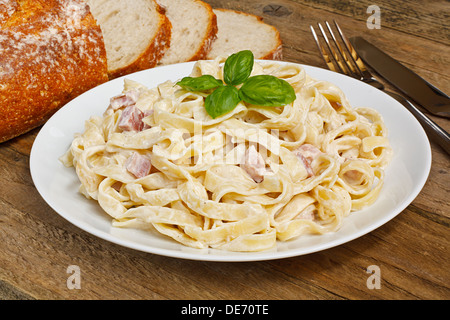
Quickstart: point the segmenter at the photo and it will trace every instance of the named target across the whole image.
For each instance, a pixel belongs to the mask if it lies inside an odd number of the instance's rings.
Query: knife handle
[[[420,122],[424,129],[427,133],[430,139],[437,143],[450,155],[450,135],[436,123],[428,117],[422,112],[414,105],[402,96],[392,92],[384,91],[387,93],[405,106],[416,118]]]

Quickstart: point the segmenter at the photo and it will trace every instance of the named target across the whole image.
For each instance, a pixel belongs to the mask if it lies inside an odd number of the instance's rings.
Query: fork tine
[[[320,42],[316,33],[313,26],[311,25],[310,24],[310,28],[317,46],[323,58],[329,69],[336,72],[340,72],[341,71],[336,69],[341,69],[340,68],[340,67],[337,63],[337,61],[334,65],[332,58],[331,60],[330,56]]]
[[[325,21],[325,25],[327,26],[328,31],[330,34],[334,44],[345,65],[349,72],[353,77],[357,77],[357,71],[353,65],[349,60],[348,56],[340,43],[336,38],[332,29],[328,21]]]
[[[321,24],[319,23],[318,22],[318,26],[322,36],[324,39],[327,47],[331,54],[332,59],[333,57],[333,62],[337,65],[340,72],[346,74],[347,74],[346,69],[344,68],[342,63],[339,58],[336,52],[330,44],[329,40]]]
[[[336,28],[345,47],[349,55],[361,78],[365,77],[364,73],[367,72],[367,69],[359,56],[356,51],[348,40],[345,36],[337,22],[334,19],[334,23]]]

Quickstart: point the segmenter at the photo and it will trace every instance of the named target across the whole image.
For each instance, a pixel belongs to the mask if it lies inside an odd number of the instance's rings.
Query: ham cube
[[[258,183],[262,182],[264,179],[264,175],[266,171],[265,167],[265,163],[263,158],[252,144],[246,151],[241,164],[240,165],[255,182]]]
[[[322,153],[318,148],[313,145],[309,144],[304,144],[300,146],[300,147],[293,151],[294,153],[304,166],[308,174],[308,177],[314,176],[314,173],[311,166],[312,161],[319,155]]]
[[[146,176],[150,173],[151,167],[151,161],[146,157],[136,152],[134,152],[127,160],[125,164],[127,171],[134,175],[137,178],[142,178]]]
[[[361,184],[363,181],[362,182],[363,177],[363,173],[359,171],[355,170],[348,170],[350,171],[346,171],[343,176],[348,184],[355,185]]]
[[[142,131],[144,127],[144,124],[142,120],[144,117],[144,113],[135,106],[133,105],[129,106],[124,109],[119,120],[118,126],[121,130],[126,131]]]
[[[125,93],[114,97],[110,99],[110,106],[114,111],[123,107],[127,107],[133,105],[135,105],[139,97],[140,93],[138,90],[134,89],[131,90]]]
[[[303,144],[295,151],[303,155],[304,158],[311,163],[318,155],[322,153],[318,148],[313,145],[309,144]]]

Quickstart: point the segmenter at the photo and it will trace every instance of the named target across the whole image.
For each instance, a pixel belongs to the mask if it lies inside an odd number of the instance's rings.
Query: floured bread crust
[[[5,0],[0,4],[0,143],[24,133],[42,124],[56,111],[70,100],[93,87],[108,80],[106,54],[101,31],[91,14],[85,2],[81,0]]]

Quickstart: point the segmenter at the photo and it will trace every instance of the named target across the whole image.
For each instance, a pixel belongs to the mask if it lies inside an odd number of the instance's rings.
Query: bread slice
[[[243,50],[251,50],[256,59],[263,59],[282,60],[282,43],[279,32],[275,27],[265,23],[261,17],[254,15],[238,11],[225,9],[214,9],[217,18],[218,28],[217,38],[212,45],[211,50],[207,56],[208,59],[214,59],[219,56],[225,56]]]
[[[172,34],[170,47],[159,63],[163,65],[196,60],[205,59],[211,48],[211,44],[215,40],[217,32],[217,20],[210,5],[200,0],[157,0],[159,4],[165,8],[166,14],[172,25]]]
[[[135,0],[131,1],[115,0],[87,0],[93,15],[99,24],[103,34],[106,49],[108,65],[108,72],[110,79],[156,66],[170,45],[171,25],[163,10],[155,0]]]

